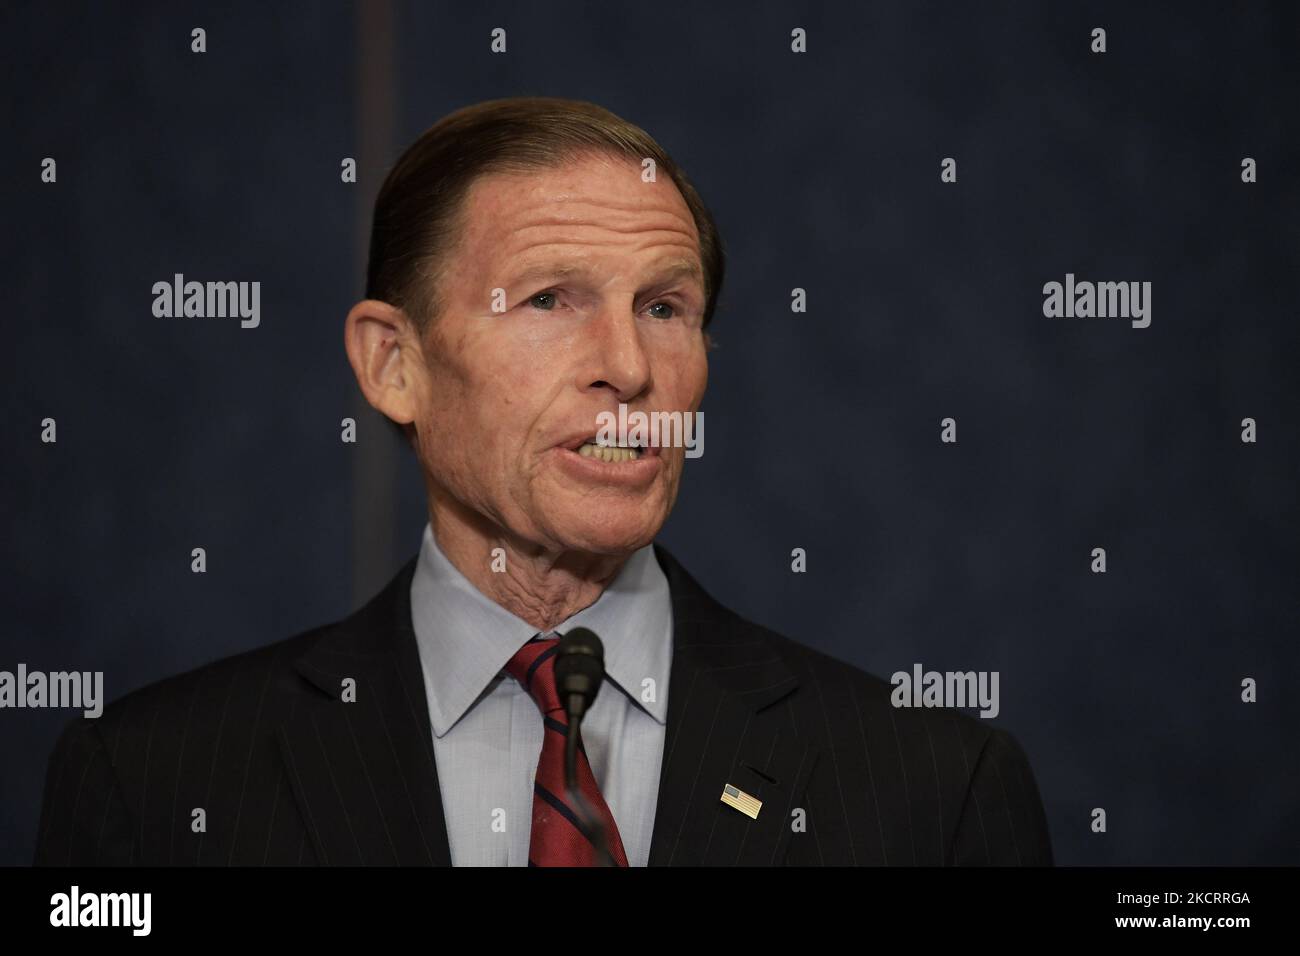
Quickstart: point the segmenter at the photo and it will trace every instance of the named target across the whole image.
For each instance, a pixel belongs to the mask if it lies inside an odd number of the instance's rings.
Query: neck
[[[520,539],[481,519],[477,520],[431,505],[429,510],[431,526],[439,548],[448,559],[483,595],[543,632],[551,630],[577,612],[593,604],[626,563],[629,555],[606,555],[550,549]]]

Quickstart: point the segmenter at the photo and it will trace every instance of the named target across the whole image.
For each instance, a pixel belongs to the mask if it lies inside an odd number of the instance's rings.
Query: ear
[[[345,321],[345,348],[360,389],[371,405],[399,425],[406,425],[414,420],[419,404],[419,384],[422,380],[423,362],[418,331],[402,309],[378,300],[366,299],[353,306]]]

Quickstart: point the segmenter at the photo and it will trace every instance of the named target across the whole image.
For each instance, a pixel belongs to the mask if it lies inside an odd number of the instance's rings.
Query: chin
[[[651,542],[663,523],[662,518],[650,519],[638,509],[597,509],[582,516],[557,523],[557,537],[565,549],[608,555],[629,554]]]

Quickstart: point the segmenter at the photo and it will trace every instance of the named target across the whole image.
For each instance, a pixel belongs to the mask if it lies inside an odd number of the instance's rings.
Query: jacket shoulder
[[[253,848],[247,835],[262,826],[293,844],[276,848],[284,859],[302,860],[304,853],[301,834],[281,810],[282,826],[262,819],[287,798],[288,786],[280,761],[278,731],[294,718],[331,702],[311,669],[312,662],[384,660],[398,626],[404,587],[409,586],[409,564],[379,595],[348,617],[151,682],[111,701],[96,718],[75,716],[63,727],[48,759],[36,856],[37,863],[123,864],[180,860],[230,861],[238,851],[249,859],[264,859],[268,844]],[[190,847],[190,814],[198,810],[235,825],[225,831],[216,827]]]
[[[723,606],[717,605],[731,620],[730,630],[741,641],[763,641],[798,678],[799,685],[793,696],[803,707],[821,709],[825,715],[829,738],[852,737],[856,731],[855,720],[886,721],[898,731],[900,745],[929,746],[928,739],[939,733],[948,741],[956,741],[969,761],[977,758],[997,729],[986,721],[951,707],[911,707],[895,705],[895,685],[881,676],[823,650],[757,623]]]
[[[306,692],[307,684],[294,666],[297,660],[319,647],[347,655],[369,653],[381,648],[390,635],[407,595],[415,559],[410,560],[369,602],[345,617],[239,653],[229,655],[139,687],[112,701],[95,722],[104,734],[138,731],[173,720],[191,720],[204,714],[215,721],[250,708],[267,716],[292,697]]]
[[[670,577],[687,602],[691,616],[708,620],[711,638],[731,646],[762,646],[764,659],[781,662],[781,670],[794,677],[789,692],[765,705],[758,717],[810,746],[817,757],[806,798],[810,838],[798,842],[790,862],[815,864],[952,865],[1051,865],[1051,851],[1047,825],[1035,779],[1022,746],[1010,732],[954,707],[916,706],[899,698],[894,681],[748,619],[712,599],[670,558]]]
[[[103,734],[115,736],[144,728],[142,724],[181,720],[206,703],[223,702],[227,709],[247,704],[251,696],[281,695],[298,690],[300,681],[292,667],[293,661],[340,626],[340,621],[303,631],[278,641],[224,657],[154,681],[126,693],[106,705],[101,716],[92,721]]]

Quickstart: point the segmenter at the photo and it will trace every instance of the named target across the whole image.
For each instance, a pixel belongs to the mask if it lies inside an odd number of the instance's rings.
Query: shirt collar
[[[538,632],[536,628],[483,595],[445,556],[438,546],[430,525],[426,525],[410,593],[413,625],[418,645],[434,733],[441,738],[492,686],[512,656]],[[577,626],[588,627],[602,639],[607,676],[660,724],[665,724],[668,682],[672,651],[671,597],[667,581],[650,544],[633,553],[597,600],[554,628],[561,633]],[[646,680],[653,680],[651,700],[645,699]],[[604,693],[618,693],[618,687],[606,686]]]

